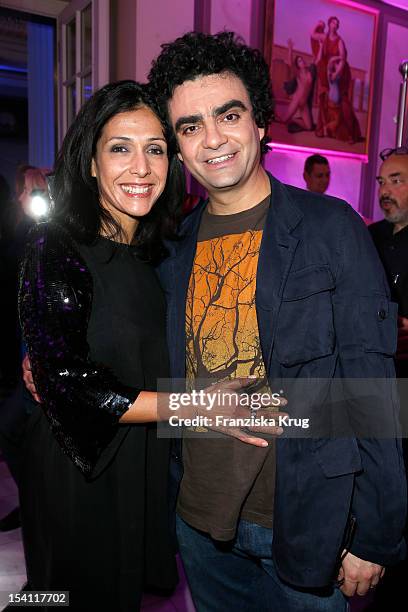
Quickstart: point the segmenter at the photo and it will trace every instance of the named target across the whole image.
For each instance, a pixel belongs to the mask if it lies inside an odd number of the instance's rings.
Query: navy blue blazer
[[[299,379],[390,378],[394,376],[393,355],[396,348],[396,305],[389,301],[389,293],[383,270],[367,229],[357,213],[344,201],[314,194],[286,185],[270,176],[272,196],[262,240],[257,268],[256,305],[262,353],[269,379]],[[350,525],[354,526],[350,550],[359,557],[383,565],[393,564],[404,555],[405,545],[402,534],[406,511],[406,484],[400,440],[347,437],[337,438],[278,438],[277,443],[277,465],[274,522],[273,553],[279,574],[284,580],[301,587],[325,586],[335,579],[340,557]],[[185,238],[171,246],[171,254],[158,271],[168,300],[168,342],[173,378],[185,377],[185,304],[188,285],[196,248],[197,234],[205,202],[203,202],[183,221],[182,232]],[[397,436],[398,404],[394,395],[381,385],[373,408],[388,411]]]

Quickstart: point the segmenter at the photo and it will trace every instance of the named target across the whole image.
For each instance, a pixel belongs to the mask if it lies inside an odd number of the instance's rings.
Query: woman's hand
[[[257,403],[254,409],[254,395],[251,396],[250,388],[254,383],[254,378],[247,377],[218,382],[204,389],[201,396],[204,400],[203,404],[198,405],[195,415],[206,419],[204,426],[212,431],[233,437],[245,443],[261,447],[268,447],[268,441],[251,433],[254,432],[271,436],[279,436],[284,430],[276,424],[280,416],[287,416],[282,412],[277,412],[278,408],[287,404],[286,399],[269,393],[257,394]],[[262,405],[259,405],[259,397],[262,397]],[[263,419],[262,425],[257,424],[261,419]]]
[[[34,400],[41,403],[41,399],[38,394],[35,386],[32,374],[31,364],[27,353],[23,359],[22,366],[23,376],[23,380],[27,389],[32,395]]]

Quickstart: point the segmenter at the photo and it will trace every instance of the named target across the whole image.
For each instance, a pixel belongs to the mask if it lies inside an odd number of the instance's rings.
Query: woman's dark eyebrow
[[[113,140],[132,141],[133,139],[129,137],[123,136],[118,136],[113,136],[106,142],[109,142]],[[166,140],[164,136],[154,136],[147,138],[148,142],[159,140],[165,142],[166,142]]]

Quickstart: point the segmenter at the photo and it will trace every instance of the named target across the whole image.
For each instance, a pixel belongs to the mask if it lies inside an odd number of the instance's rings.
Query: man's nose
[[[206,124],[205,129],[204,147],[212,149],[218,149],[221,145],[226,143],[228,139],[216,121],[211,121]]]
[[[379,185],[379,195],[380,197],[389,196],[390,194],[390,189],[388,184],[384,183],[384,184]]]

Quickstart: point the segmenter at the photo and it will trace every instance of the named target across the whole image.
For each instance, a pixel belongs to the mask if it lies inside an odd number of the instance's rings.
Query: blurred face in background
[[[20,193],[17,193],[17,197],[23,211],[26,215],[31,216],[32,213],[31,208],[31,195],[33,191],[38,190],[44,192],[45,196],[47,193],[47,189],[46,176],[44,172],[38,168],[30,168],[24,171],[24,181],[20,186]]]
[[[308,190],[317,193],[324,194],[328,188],[330,183],[330,166],[324,163],[320,164],[318,163],[313,164],[311,172],[309,173],[305,171],[303,176]]]

